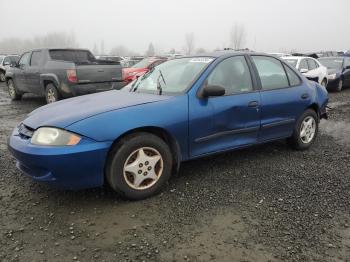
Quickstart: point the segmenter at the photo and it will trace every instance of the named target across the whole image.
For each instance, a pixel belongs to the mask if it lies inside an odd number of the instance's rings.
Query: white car
[[[6,71],[11,65],[19,61],[19,56],[17,55],[0,55],[0,82],[4,82],[5,81],[5,77]]]
[[[328,78],[327,68],[320,63],[320,62],[315,59],[310,57],[293,56],[290,56],[286,57],[282,57],[282,59],[292,66],[298,69],[304,76],[310,80],[317,82],[321,85],[325,87],[327,86],[328,80],[327,76]]]
[[[288,57],[292,55],[285,53],[268,53],[271,55],[275,56],[279,58],[284,57]]]

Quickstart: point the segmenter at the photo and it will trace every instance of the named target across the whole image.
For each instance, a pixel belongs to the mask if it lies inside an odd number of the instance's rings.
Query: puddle
[[[343,121],[333,121],[330,120],[326,121],[321,121],[320,126],[320,130],[322,134],[325,134],[330,136],[334,138],[339,144],[344,145],[350,147],[350,123]]]

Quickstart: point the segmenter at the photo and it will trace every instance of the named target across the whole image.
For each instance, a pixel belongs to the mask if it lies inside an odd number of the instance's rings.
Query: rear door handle
[[[257,101],[252,101],[248,103],[248,107],[252,107],[255,108],[259,106],[257,105],[259,105]]]
[[[309,98],[309,95],[306,93],[305,93],[301,95],[301,99],[305,99]]]

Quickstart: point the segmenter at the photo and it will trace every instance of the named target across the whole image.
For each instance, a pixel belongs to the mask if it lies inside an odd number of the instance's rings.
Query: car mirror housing
[[[225,95],[225,88],[221,86],[217,85],[206,85],[200,90],[199,95],[199,97],[204,98],[219,96],[221,96]]]

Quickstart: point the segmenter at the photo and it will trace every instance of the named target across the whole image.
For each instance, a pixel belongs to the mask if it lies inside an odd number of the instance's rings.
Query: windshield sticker
[[[214,58],[201,57],[199,58],[194,58],[189,61],[189,62],[196,63],[209,63],[214,60],[212,59]]]

